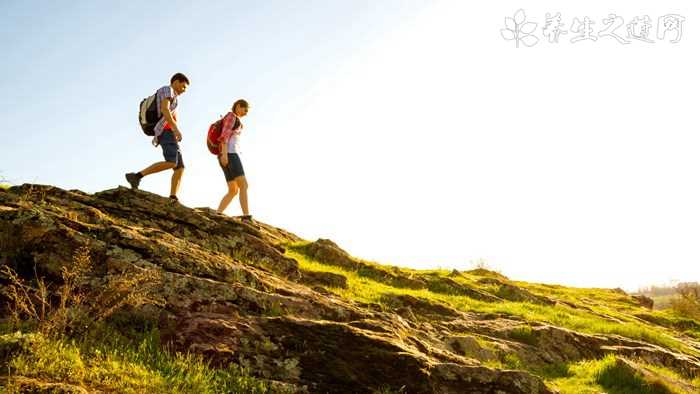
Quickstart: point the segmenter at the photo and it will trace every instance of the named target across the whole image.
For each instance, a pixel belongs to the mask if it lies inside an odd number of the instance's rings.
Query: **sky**
[[[628,290],[676,281],[700,281],[700,138],[697,133],[698,5],[690,1],[491,2],[392,0],[231,1],[65,2],[5,0],[0,5],[0,177],[14,184],[37,183],[92,192],[128,185],[123,176],[163,159],[159,148],[152,147],[137,125],[137,104],[182,71],[192,80],[189,89],[179,100],[178,122],[183,134],[181,148],[186,168],[179,197],[184,206],[215,208],[226,190],[225,178],[204,143],[208,125],[227,112],[235,99],[245,98],[251,106],[241,140],[241,157],[248,181],[251,212],[256,219],[286,229],[306,239],[330,238],[354,256],[381,263],[416,268],[470,269],[479,262],[517,280],[585,287],[621,287]],[[604,19],[614,12],[627,23],[649,14],[652,43],[635,40],[623,45],[610,36],[575,42],[574,22],[588,16],[596,33],[605,28]],[[535,24],[536,45],[529,47],[505,40],[500,33],[519,8]],[[656,38],[659,17],[669,14],[683,15],[681,41]],[[560,13],[565,34],[552,44],[542,33],[546,15]],[[170,172],[145,177],[141,189],[168,196]],[[241,215],[236,198],[226,214]],[[625,39],[625,26],[614,31]]]

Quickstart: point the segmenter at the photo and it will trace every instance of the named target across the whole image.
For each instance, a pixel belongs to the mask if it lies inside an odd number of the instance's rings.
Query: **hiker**
[[[141,179],[146,176],[170,169],[174,171],[171,180],[170,199],[178,201],[177,194],[184,169],[184,163],[178,142],[182,140],[182,135],[177,123],[176,109],[178,105],[178,97],[186,91],[190,83],[188,78],[183,73],[177,73],[170,79],[170,85],[158,89],[154,96],[151,110],[158,120],[155,124],[147,125],[142,120],[142,127],[147,135],[154,135],[153,142],[154,146],[160,145],[162,149],[164,160],[153,164],[137,173],[127,173],[125,176],[132,189],[138,189]],[[141,108],[142,118],[145,110]]]
[[[226,180],[228,191],[223,197],[217,210],[220,214],[224,212],[234,197],[240,192],[239,201],[243,214],[242,219],[248,221],[252,220],[248,207],[248,186],[241,160],[239,155],[240,151],[239,144],[241,131],[243,127],[240,119],[248,114],[249,105],[246,100],[240,99],[233,104],[231,112],[227,113],[221,121],[221,133],[216,142],[218,142],[218,159]]]

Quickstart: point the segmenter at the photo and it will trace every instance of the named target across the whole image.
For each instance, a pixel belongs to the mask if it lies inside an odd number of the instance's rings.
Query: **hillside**
[[[403,269],[357,259],[329,240],[306,241],[282,229],[259,222],[247,223],[206,208],[192,209],[147,192],[118,188],[91,194],[41,185],[23,185],[0,192],[0,264],[4,268],[0,334],[0,387],[7,392],[75,392],[189,393],[206,392],[418,393],[700,393],[700,323],[662,311],[652,311],[646,300],[614,289],[586,289],[521,282],[487,270],[456,271]],[[25,290],[31,303],[41,304],[40,282],[49,285],[41,317],[19,309],[7,289]],[[60,290],[72,282],[76,295],[62,308]]]

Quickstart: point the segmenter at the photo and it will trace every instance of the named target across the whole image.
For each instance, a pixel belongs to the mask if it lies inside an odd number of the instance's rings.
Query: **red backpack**
[[[223,118],[222,118],[210,125],[207,135],[207,147],[210,152],[211,153],[218,156],[220,153],[220,144],[216,141],[218,141],[221,135],[222,130]]]
[[[207,135],[207,147],[211,153],[218,156],[220,153],[220,145],[219,140],[221,136],[222,132],[223,123],[224,117],[221,117],[220,119],[210,125]],[[240,120],[236,116],[233,128],[235,130],[240,124]]]

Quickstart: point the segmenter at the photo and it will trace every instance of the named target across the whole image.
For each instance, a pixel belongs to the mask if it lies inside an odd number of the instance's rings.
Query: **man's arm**
[[[182,140],[182,136],[180,132],[176,122],[172,115],[170,109],[170,105],[171,99],[167,97],[161,101],[161,112],[170,126],[178,141]]]

